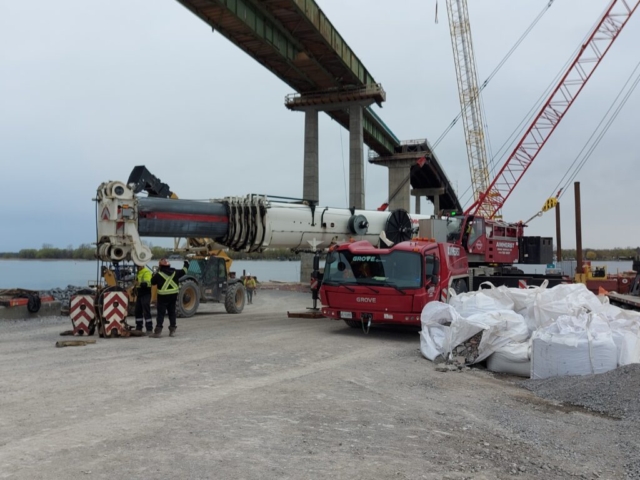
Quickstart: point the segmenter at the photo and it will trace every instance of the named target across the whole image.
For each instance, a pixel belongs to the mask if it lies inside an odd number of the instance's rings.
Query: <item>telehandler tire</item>
[[[238,314],[242,312],[245,305],[245,290],[243,284],[239,283],[230,284],[227,289],[225,299],[225,308],[228,313],[234,314]]]
[[[197,283],[191,280],[187,280],[180,284],[180,288],[176,304],[176,313],[179,318],[188,318],[193,316],[197,312],[200,301],[200,289]]]

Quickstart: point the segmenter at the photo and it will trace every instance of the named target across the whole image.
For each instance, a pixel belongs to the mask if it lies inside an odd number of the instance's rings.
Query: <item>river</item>
[[[93,261],[53,260],[0,260],[0,289],[13,288],[21,288],[37,290],[66,287],[67,285],[82,286],[95,282],[97,275],[97,263]],[[244,272],[257,277],[259,281],[299,282],[300,278],[300,261],[235,260],[231,269],[239,276]],[[593,266],[606,266],[608,273],[613,273],[631,270],[632,261],[594,262]],[[527,273],[536,273],[541,274],[545,272],[546,265],[519,265]],[[172,262],[173,267],[181,267],[182,261]]]
[[[43,290],[66,287],[67,285],[84,286],[95,282],[97,275],[97,262],[93,261],[55,260],[0,260],[0,289],[13,288],[20,288],[38,290]],[[231,268],[238,276],[242,275],[243,271],[257,277],[259,281],[299,282],[300,273],[300,261],[235,260]],[[182,261],[171,262],[173,267],[182,267]]]

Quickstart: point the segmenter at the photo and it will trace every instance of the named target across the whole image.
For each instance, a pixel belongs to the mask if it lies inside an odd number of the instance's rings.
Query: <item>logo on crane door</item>
[[[515,246],[515,243],[507,242],[501,241],[503,242],[496,242],[495,247],[496,245],[496,250],[498,254],[511,254],[512,251]]]
[[[455,246],[449,246],[447,252],[449,256],[460,256],[460,248]]]

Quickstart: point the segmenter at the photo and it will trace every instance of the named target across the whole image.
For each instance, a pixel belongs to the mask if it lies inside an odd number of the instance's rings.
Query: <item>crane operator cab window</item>
[[[461,238],[461,232],[464,218],[460,217],[451,217],[447,219],[447,242],[451,243],[455,242]]]

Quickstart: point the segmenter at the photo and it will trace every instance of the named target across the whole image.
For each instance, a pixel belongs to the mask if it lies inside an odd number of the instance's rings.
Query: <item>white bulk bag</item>
[[[532,335],[531,369],[531,379],[541,379],[559,376],[596,374],[616,369],[618,361],[618,353],[608,324],[591,314],[587,315],[576,316],[560,315],[553,324],[538,330]]]
[[[493,372],[500,373],[505,373],[529,378],[531,371],[530,360],[530,342],[517,343],[513,342],[499,348],[491,355],[487,359],[487,369]]]

